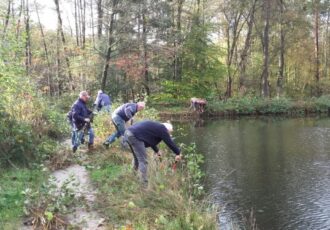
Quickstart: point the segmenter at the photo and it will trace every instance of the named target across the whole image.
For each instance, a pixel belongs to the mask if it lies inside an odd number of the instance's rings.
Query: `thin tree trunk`
[[[29,11],[29,2],[30,1],[26,0],[25,13],[25,27],[26,35],[25,48],[25,52],[26,58],[25,60],[26,72],[28,76],[30,73],[30,69],[32,62],[31,45],[30,25],[29,18],[30,20]]]
[[[10,0],[8,2],[8,6],[6,15],[5,20],[3,31],[3,34],[2,39],[4,39],[5,38],[7,29],[9,22],[11,11],[11,7],[12,1]]]
[[[98,0],[97,3],[97,12],[98,16],[97,27],[97,33],[98,39],[100,39],[102,35],[103,19],[103,15],[102,0]]]
[[[114,17],[116,13],[116,9],[115,9],[119,0],[113,0],[112,7],[112,12],[110,16],[110,22],[109,29],[108,46],[105,60],[105,64],[103,69],[101,85],[101,89],[104,90],[106,86],[107,77],[108,73],[109,66],[112,52],[112,48],[114,41],[113,35],[114,29]]]
[[[245,95],[244,94],[246,90],[245,82],[246,78],[246,69],[248,57],[249,50],[250,50],[252,35],[253,28],[254,18],[255,13],[256,5],[257,0],[254,0],[253,4],[249,13],[249,18],[248,16],[247,22],[248,30],[245,39],[244,47],[240,56],[239,69],[240,70],[239,73],[240,74],[239,79],[239,91],[241,95]]]
[[[181,46],[182,40],[182,35],[181,18],[182,14],[183,4],[185,0],[178,0],[177,12],[176,29],[175,49],[175,71],[174,75],[176,80],[181,80],[182,76],[182,60],[181,55],[179,51]]]
[[[44,33],[42,25],[40,20],[38,7],[36,1],[36,0],[34,2],[37,16],[38,20],[38,23],[40,30],[42,38],[44,50],[45,51],[45,55],[47,63],[48,70],[47,73],[47,81],[49,89],[49,94],[52,95],[52,75],[50,70],[51,68],[49,59],[48,50]]]
[[[315,71],[314,75],[316,82],[316,96],[320,96],[321,93],[320,90],[319,82],[320,78],[320,67],[319,48],[319,8],[320,0],[315,0],[314,3],[314,9],[315,25],[314,29],[315,34],[314,43],[314,53]]]
[[[21,23],[21,19],[24,8],[24,0],[21,0],[20,8],[19,12],[18,19],[16,27],[16,39],[18,39],[20,33]]]
[[[324,77],[327,77],[328,73],[329,63],[328,57],[328,53],[330,49],[329,39],[330,41],[329,34],[330,18],[330,9],[329,7],[327,14],[326,30],[325,34],[325,38],[324,53],[325,64],[324,67]]]
[[[57,29],[56,44],[56,72],[57,88],[58,96],[61,95],[61,82],[60,78],[61,80],[60,67],[61,63],[60,54],[60,40],[59,29]]]
[[[74,11],[75,24],[75,28],[76,34],[75,32],[76,38],[76,44],[78,48],[79,45],[79,33],[80,35],[79,31],[78,20],[79,22],[78,15],[78,10],[77,1],[79,0],[75,0],[74,2],[74,6],[75,10]]]
[[[263,42],[262,40],[263,46],[263,70],[261,78],[262,78],[261,93],[262,97],[269,97],[269,83],[268,79],[269,75],[269,30],[270,24],[269,26],[270,14],[270,1],[272,0],[264,0],[264,7],[263,5],[264,11],[264,19],[265,23],[263,35]]]
[[[66,52],[67,47],[66,46],[66,42],[63,30],[62,21],[59,6],[59,0],[54,0],[56,7],[57,14],[58,18],[58,29],[60,33],[63,46],[64,54],[67,67],[69,82],[69,90],[73,90],[74,88],[73,84],[73,80],[71,70],[69,58]]]
[[[280,0],[280,46],[279,65],[278,75],[277,84],[277,97],[279,97],[281,96],[283,91],[284,75],[284,68],[285,60],[284,62],[285,46],[285,41],[284,28],[283,30],[284,24],[283,20],[284,6],[284,0]]]
[[[143,55],[144,73],[144,81],[145,81],[144,85],[148,96],[150,95],[149,82],[149,69],[147,57],[148,56],[147,49],[147,27],[146,14],[145,5],[144,8],[142,15],[142,26],[143,26],[142,30],[143,34],[142,33],[143,43]]]
[[[86,48],[85,47],[85,36],[86,20],[86,16],[85,18],[86,10],[86,2],[87,1],[83,0],[83,3],[82,0],[80,0],[80,12],[81,10],[80,14],[81,18],[80,22],[81,26],[81,33],[82,49]]]
[[[94,20],[93,5],[93,0],[90,0],[90,4],[91,20],[91,25],[92,37],[92,41],[94,47],[95,44],[95,40],[94,25]]]

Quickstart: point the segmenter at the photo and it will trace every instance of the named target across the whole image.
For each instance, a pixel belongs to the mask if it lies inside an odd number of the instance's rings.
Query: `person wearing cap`
[[[82,91],[81,93],[80,91],[79,97],[74,103],[72,106],[71,112],[72,120],[72,149],[75,153],[77,149],[80,144],[84,141],[83,136],[84,138],[84,132],[83,127],[84,129],[85,125],[90,123],[90,116],[92,113],[92,111],[88,109],[86,104],[88,100],[90,97],[86,91]],[[88,148],[90,151],[93,147],[94,139],[94,132],[90,125],[88,125],[87,132],[88,132],[89,138]]]
[[[137,112],[142,110],[146,107],[144,102],[138,102],[136,103],[127,103],[122,105],[115,110],[112,114],[112,121],[116,129],[116,131],[112,134],[108,136],[108,137],[103,144],[107,149],[117,138],[118,138],[124,135],[126,123],[127,122],[132,119]]]
[[[98,111],[99,111],[103,110],[109,113],[110,113],[111,109],[111,100],[110,96],[105,93],[101,90],[99,90],[95,101],[94,104],[94,108]]]
[[[169,123],[162,123],[154,121],[147,120],[136,123],[128,128],[125,132],[124,137],[128,143],[131,149],[134,159],[134,169],[140,171],[140,175],[142,183],[147,184],[147,159],[146,148],[150,146],[159,157],[160,155],[159,149],[157,146],[162,140],[176,155],[175,160],[177,161],[181,160],[181,151],[173,141],[170,135],[173,130],[173,126]]]

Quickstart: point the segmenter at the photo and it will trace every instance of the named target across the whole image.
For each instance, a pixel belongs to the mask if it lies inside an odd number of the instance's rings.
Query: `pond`
[[[204,169],[206,174],[205,181],[206,189],[215,204],[218,204],[221,209],[219,219],[222,229],[231,229],[233,225],[243,229],[252,212],[259,229],[330,229],[330,118],[286,118],[260,117],[257,118],[221,119],[214,121],[198,121],[175,125],[184,130],[178,131],[176,142],[196,142],[198,152],[203,153],[205,157]],[[180,133],[188,133],[188,136],[180,136]]]

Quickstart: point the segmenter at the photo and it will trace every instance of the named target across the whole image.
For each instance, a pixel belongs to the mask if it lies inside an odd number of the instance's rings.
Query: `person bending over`
[[[128,143],[131,149],[134,159],[134,169],[139,170],[140,174],[140,178],[143,184],[147,185],[148,182],[147,177],[147,159],[146,148],[151,147],[156,154],[160,156],[159,148],[156,146],[163,140],[167,146],[175,153],[175,160],[177,161],[181,160],[181,151],[173,141],[170,135],[173,130],[173,126],[169,123],[161,123],[159,122],[146,120],[136,123],[128,128],[125,132],[124,137]]]

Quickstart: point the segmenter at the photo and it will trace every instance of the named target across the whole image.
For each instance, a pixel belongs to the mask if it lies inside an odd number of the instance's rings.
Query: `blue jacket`
[[[108,95],[104,93],[99,93],[97,97],[94,103],[94,104],[97,108],[99,110],[104,106],[112,105],[111,104],[111,99]]]
[[[144,142],[145,146],[146,147],[150,147],[156,152],[160,151],[159,150],[157,146],[161,141],[164,141],[167,146],[177,155],[179,155],[181,151],[176,145],[173,141],[168,131],[164,125],[158,122],[152,121],[147,121],[149,120],[145,121],[138,122],[131,126],[126,130],[128,130],[139,140]]]
[[[84,126],[86,122],[84,120],[85,118],[89,118],[89,117],[92,112],[92,111],[87,108],[86,104],[83,100],[79,99],[73,104],[72,109],[72,121],[75,128],[80,129]]]
[[[137,104],[135,103],[127,103],[125,104],[124,104],[119,107],[113,112],[112,116],[116,115],[120,116],[126,123],[129,120],[136,114],[137,110]]]

